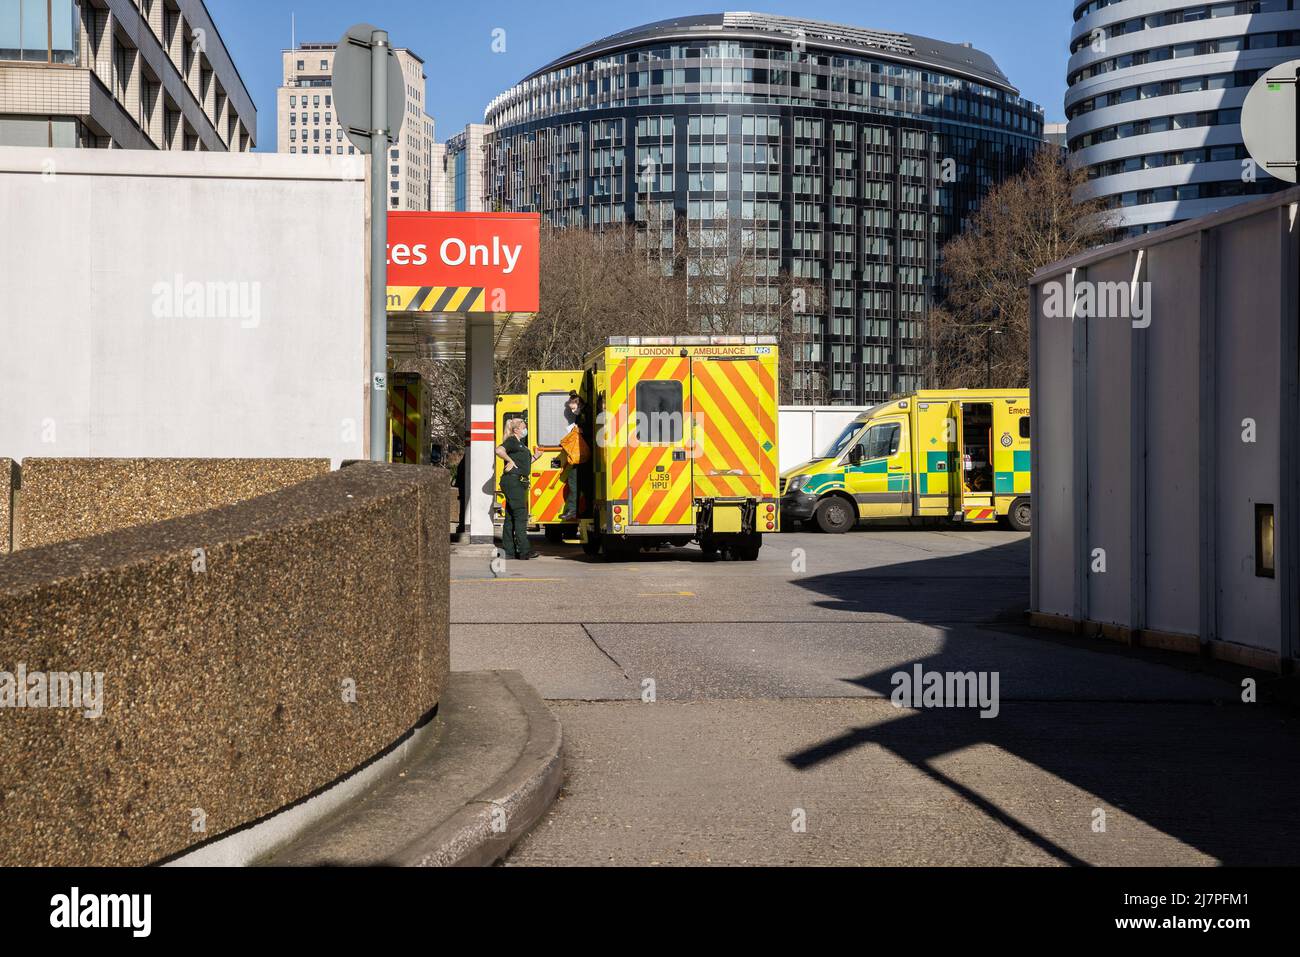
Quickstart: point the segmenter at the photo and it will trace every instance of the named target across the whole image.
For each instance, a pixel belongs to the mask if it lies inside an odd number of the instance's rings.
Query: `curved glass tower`
[[[1268,68],[1300,56],[1300,13],[1296,0],[1239,0],[1193,3],[1182,0],[1092,0],[1075,4],[1066,103],[1069,149],[1087,167],[1090,180],[1081,197],[1103,197],[1116,212],[1123,234],[1134,235],[1213,212],[1282,187],[1283,183],[1249,164],[1240,129],[1240,110],[1251,85]]]
[[[993,183],[1019,171],[1042,142],[1042,110],[1021,97],[989,56],[964,44],[766,14],[726,13],[660,21],[598,40],[542,67],[489,104],[489,190],[493,209],[539,212],[555,225],[594,227],[638,223],[645,239],[688,275],[694,302],[696,289],[717,281],[719,263],[745,260],[752,280],[746,290],[745,319],[759,331],[777,307],[781,274],[800,280],[816,292],[799,321],[809,339],[796,359],[793,401],[871,402],[923,385],[926,318],[936,295],[936,254]]]

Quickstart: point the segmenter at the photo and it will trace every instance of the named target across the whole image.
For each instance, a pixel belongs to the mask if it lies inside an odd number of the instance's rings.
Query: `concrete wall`
[[[365,456],[367,360],[367,240],[364,166],[354,157],[324,158],[298,156],[0,148],[0,204],[10,236],[0,270],[0,453],[15,457],[120,457],[327,458],[334,462]]]
[[[1079,256],[1038,272],[1031,284],[1031,376],[1035,446],[1031,608],[1043,623],[1066,623],[1125,640],[1204,652],[1258,666],[1280,668],[1300,654],[1300,351],[1297,346],[1300,239],[1296,236],[1300,190],[1293,191]],[[1149,283],[1150,325],[1136,328],[1129,317],[1051,317],[1047,307],[1052,286],[1129,282]],[[1276,577],[1256,575],[1255,505],[1273,505],[1276,525]],[[1256,442],[1242,441],[1246,419],[1255,422]]]
[[[6,772],[0,803],[0,865],[137,865],[158,861],[288,806],[335,782],[399,740],[437,705],[449,665],[449,606],[446,472],[425,466],[391,466],[362,463],[241,504],[92,538],[17,552],[0,560],[0,695],[14,695],[19,668],[26,668],[28,689],[36,672],[102,674],[101,707],[0,707],[0,765]]]
[[[13,549],[29,548],[98,535],[184,516],[245,501],[330,472],[328,459],[275,460],[207,459],[28,459],[22,464],[22,488],[15,517]]]

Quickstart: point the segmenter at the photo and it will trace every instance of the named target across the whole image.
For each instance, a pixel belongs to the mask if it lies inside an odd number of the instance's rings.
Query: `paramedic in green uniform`
[[[502,544],[506,558],[526,560],[536,557],[527,538],[528,514],[528,488],[532,462],[542,454],[530,455],[526,442],[527,428],[524,420],[516,418],[506,424],[506,439],[496,450],[496,455],[505,463],[501,478],[501,490],[506,500]]]

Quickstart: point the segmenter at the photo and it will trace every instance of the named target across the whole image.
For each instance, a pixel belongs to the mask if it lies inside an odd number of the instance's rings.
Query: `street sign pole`
[[[381,463],[388,460],[387,339],[387,219],[388,214],[386,169],[389,151],[388,84],[389,33],[376,29],[371,35],[371,221],[371,290],[370,313],[371,394],[370,417],[370,459]]]

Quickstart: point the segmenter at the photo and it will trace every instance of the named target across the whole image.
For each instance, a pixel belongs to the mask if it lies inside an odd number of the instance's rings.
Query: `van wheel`
[[[595,558],[601,556],[601,536],[593,528],[588,534],[585,540],[582,541],[582,549],[585,555]]]
[[[1007,516],[1007,521],[1010,527],[1014,530],[1023,532],[1031,530],[1031,501],[1027,498],[1020,498],[1013,501]]]
[[[849,503],[837,495],[832,495],[822,501],[818,506],[815,512],[814,517],[819,528],[826,533],[845,533],[855,525],[857,517]]]

